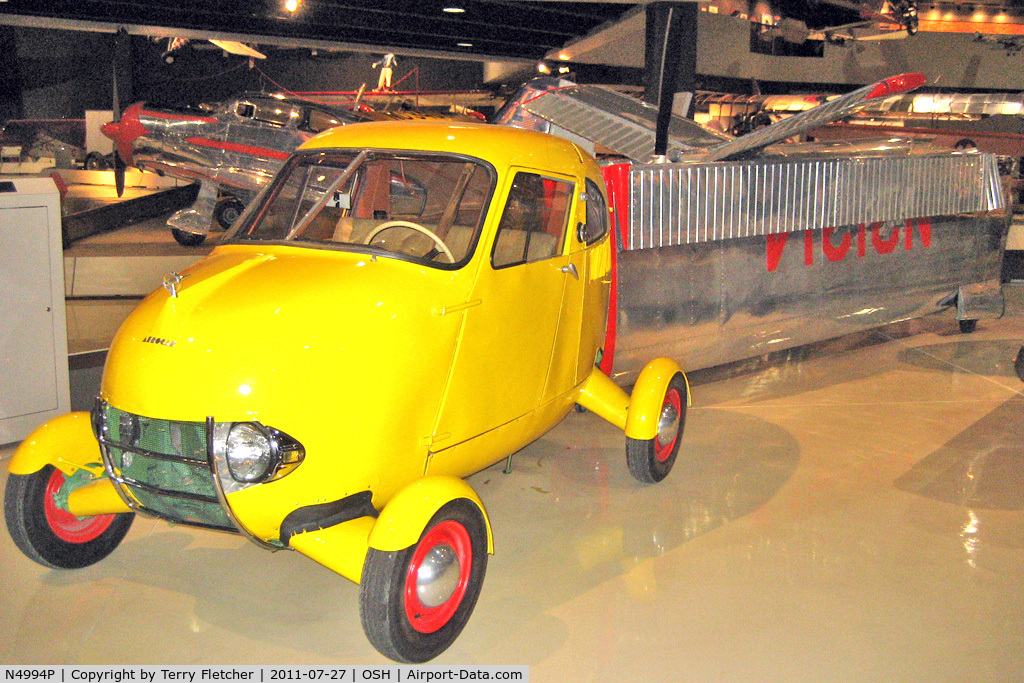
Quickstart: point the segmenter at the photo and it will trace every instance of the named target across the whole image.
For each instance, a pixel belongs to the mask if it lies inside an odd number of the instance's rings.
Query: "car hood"
[[[167,286],[155,291],[126,319],[113,341],[102,382],[102,397],[121,409],[145,416],[199,422],[212,415],[217,421],[262,420],[286,431],[290,425],[352,413],[393,412],[395,385],[412,386],[429,400],[439,401],[454,352],[461,317],[444,311],[465,301],[471,279],[464,271],[445,271],[387,257],[296,247],[256,247],[232,245],[218,248],[212,255],[180,273],[173,297]]]

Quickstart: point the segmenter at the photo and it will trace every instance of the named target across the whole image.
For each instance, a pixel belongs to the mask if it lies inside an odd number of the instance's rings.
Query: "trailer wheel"
[[[134,519],[134,513],[110,514],[79,518],[56,505],[55,498],[65,481],[64,474],[50,464],[39,471],[28,475],[9,475],[4,502],[6,522],[11,536],[20,550],[31,559],[50,568],[75,569],[94,564],[112,552],[126,535]]]
[[[172,228],[172,234],[174,238],[180,245],[188,247],[198,246],[204,242],[207,235],[185,231],[176,228]]]
[[[658,425],[658,432],[654,438],[644,440],[627,437],[626,448],[627,462],[630,472],[637,480],[647,483],[656,483],[665,478],[673,467],[678,451],[685,424],[687,397],[686,383],[682,374],[677,373],[670,381],[666,390]]]
[[[360,590],[360,614],[365,633],[376,649],[393,660],[408,663],[419,663],[432,659],[448,648],[462,631],[474,608],[484,580],[487,561],[487,531],[482,515],[474,504],[463,498],[446,504],[431,519],[415,545],[400,551],[388,552],[372,549],[368,551],[362,572]]]

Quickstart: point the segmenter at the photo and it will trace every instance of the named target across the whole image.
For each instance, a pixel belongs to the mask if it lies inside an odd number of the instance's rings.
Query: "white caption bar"
[[[334,666],[161,666],[150,665],[112,666],[43,666],[0,666],[0,683],[216,683],[238,681],[254,683],[297,683],[320,682],[356,683],[364,681],[395,683],[411,682],[422,683],[449,681],[508,681],[529,683],[529,667],[525,665],[440,666],[436,665]]]

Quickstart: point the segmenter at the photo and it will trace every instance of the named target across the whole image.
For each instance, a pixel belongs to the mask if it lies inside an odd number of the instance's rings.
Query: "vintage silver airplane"
[[[403,93],[388,93],[388,106],[382,109],[366,104],[361,91],[347,95],[348,104],[328,104],[298,97],[262,94],[246,94],[199,112],[153,107],[141,102],[128,106],[118,120],[102,127],[102,132],[115,142],[116,158],[115,174],[122,174],[118,187],[123,187],[123,170],[125,163],[146,171],[200,183],[199,194],[191,206],[176,213],[167,221],[175,238],[183,246],[196,246],[203,242],[213,221],[225,228],[231,225],[244,208],[273,177],[293,150],[317,133],[339,125],[374,120],[441,118],[476,121],[482,116],[468,108],[449,106],[441,113],[437,107],[407,109],[394,103]]]
[[[352,111],[279,95],[247,94],[202,112],[151,107],[141,102],[128,106],[118,121],[103,125],[102,132],[114,141],[117,154],[124,163],[143,170],[201,183],[195,203],[170,217],[168,222],[177,241],[185,246],[194,246],[203,242],[213,220],[225,228],[231,225],[243,209],[269,181],[296,147],[319,132],[339,125],[368,120],[363,108]]]

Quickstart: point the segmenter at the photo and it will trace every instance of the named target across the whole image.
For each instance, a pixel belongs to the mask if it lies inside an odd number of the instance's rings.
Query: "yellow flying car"
[[[685,377],[675,362],[658,358],[645,367],[630,397],[595,366],[604,339],[611,265],[610,215],[600,169],[592,157],[569,141],[540,133],[486,125],[400,122],[350,125],[316,136],[297,151],[209,257],[172,275],[128,317],[112,342],[95,410],[58,417],[31,434],[12,458],[4,508],[11,535],[27,556],[51,568],[77,568],[98,561],[117,547],[137,512],[182,524],[240,533],[266,549],[293,549],[360,584],[362,625],[374,646],[396,661],[423,662],[445,650],[461,632],[477,601],[493,539],[484,503],[462,478],[505,458],[549,430],[578,403],[626,431],[628,468],[641,481],[656,482],[668,474],[676,457],[689,398]]]

